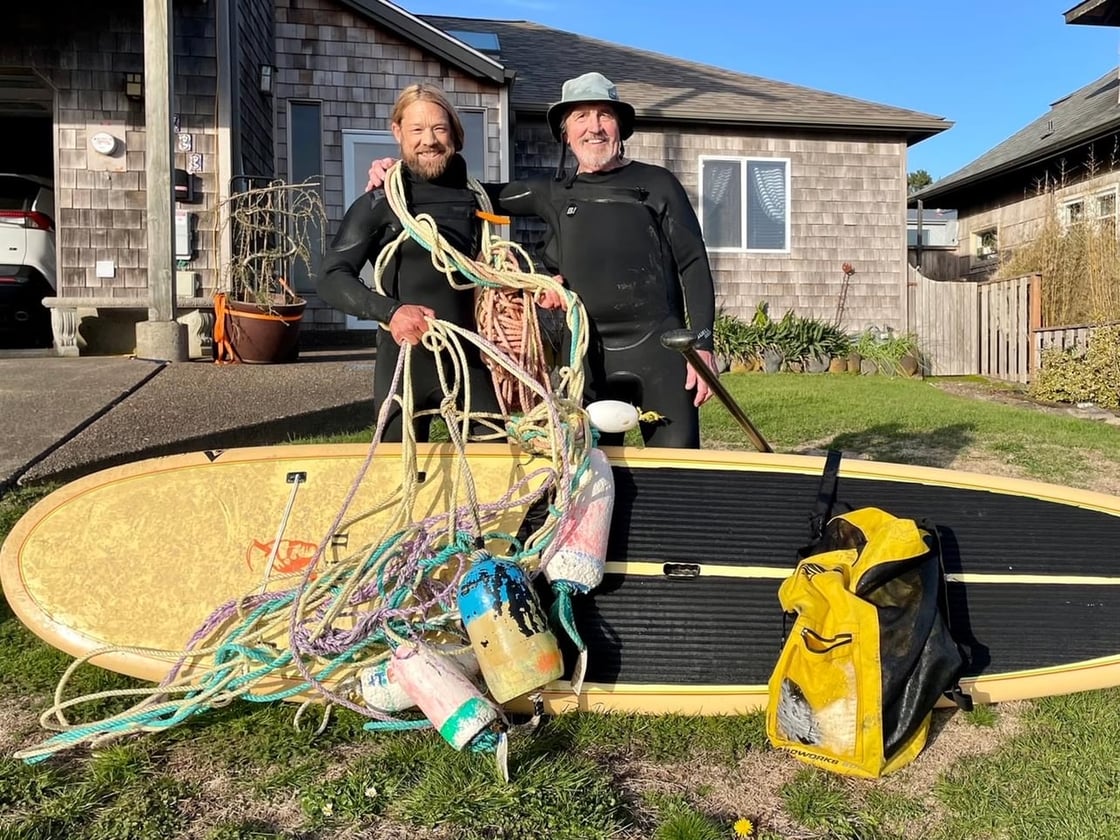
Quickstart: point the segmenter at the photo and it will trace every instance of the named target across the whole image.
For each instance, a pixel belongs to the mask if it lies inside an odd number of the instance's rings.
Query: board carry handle
[[[773,449],[753,424],[742,408],[721,383],[717,374],[706,365],[697,352],[695,346],[696,336],[693,331],[686,329],[675,329],[663,333],[660,339],[663,346],[681,353],[686,360],[711,389],[743,429],[753,444],[760,452],[772,453]]]

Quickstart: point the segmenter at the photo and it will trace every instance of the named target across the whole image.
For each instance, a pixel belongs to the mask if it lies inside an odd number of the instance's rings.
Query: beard
[[[402,149],[402,157],[405,164],[411,171],[426,180],[432,180],[439,177],[445,172],[454,153],[449,148],[441,144],[436,144],[417,151],[413,150],[406,151]]]
[[[621,159],[621,143],[615,142],[589,143],[588,139],[607,140],[607,137],[591,137],[582,140],[571,149],[580,166],[580,171],[597,171]]]

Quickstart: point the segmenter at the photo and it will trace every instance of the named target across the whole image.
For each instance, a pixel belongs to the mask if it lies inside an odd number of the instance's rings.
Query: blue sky
[[[1120,29],[1066,25],[1062,14],[1079,0],[925,0],[788,0],[766,3],[757,0],[650,0],[646,2],[598,0],[396,0],[411,13],[524,20],[746,73],[945,117],[956,124],[951,129],[909,149],[908,170],[926,169],[936,180],[960,168],[1046,112],[1050,103],[1100,77],[1119,63]]]

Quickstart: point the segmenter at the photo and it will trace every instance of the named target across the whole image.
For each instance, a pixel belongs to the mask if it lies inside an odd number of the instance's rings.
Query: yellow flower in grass
[[[755,827],[752,821],[746,818],[739,818],[733,825],[733,830],[736,837],[749,837],[753,836]]]

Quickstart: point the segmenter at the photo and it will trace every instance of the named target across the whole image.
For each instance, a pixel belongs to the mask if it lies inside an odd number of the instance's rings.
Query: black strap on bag
[[[813,511],[810,516],[810,537],[812,541],[818,540],[823,533],[825,526],[831,517],[832,509],[835,504],[837,492],[839,468],[842,456],[841,451],[829,449],[826,454],[825,464],[820,481],[816,500]]]
[[[797,554],[799,561],[814,553],[821,539],[826,525],[831,517],[837,494],[839,471],[842,455],[841,451],[829,449],[826,454],[825,464],[821,475],[815,502],[809,516],[809,530],[810,538],[808,544],[798,550]],[[788,634],[790,620],[794,614],[784,612],[782,619],[781,648],[785,644]]]
[[[950,636],[955,644],[965,665],[971,661],[971,651],[968,645],[963,643],[954,629],[950,614],[948,596],[948,587],[940,534],[935,523],[928,519],[923,519],[917,524],[930,535],[934,543],[933,548],[937,555],[940,570],[939,597],[941,611]],[[963,711],[973,711],[973,698],[963,690],[958,680],[954,685],[945,691],[944,695]]]

